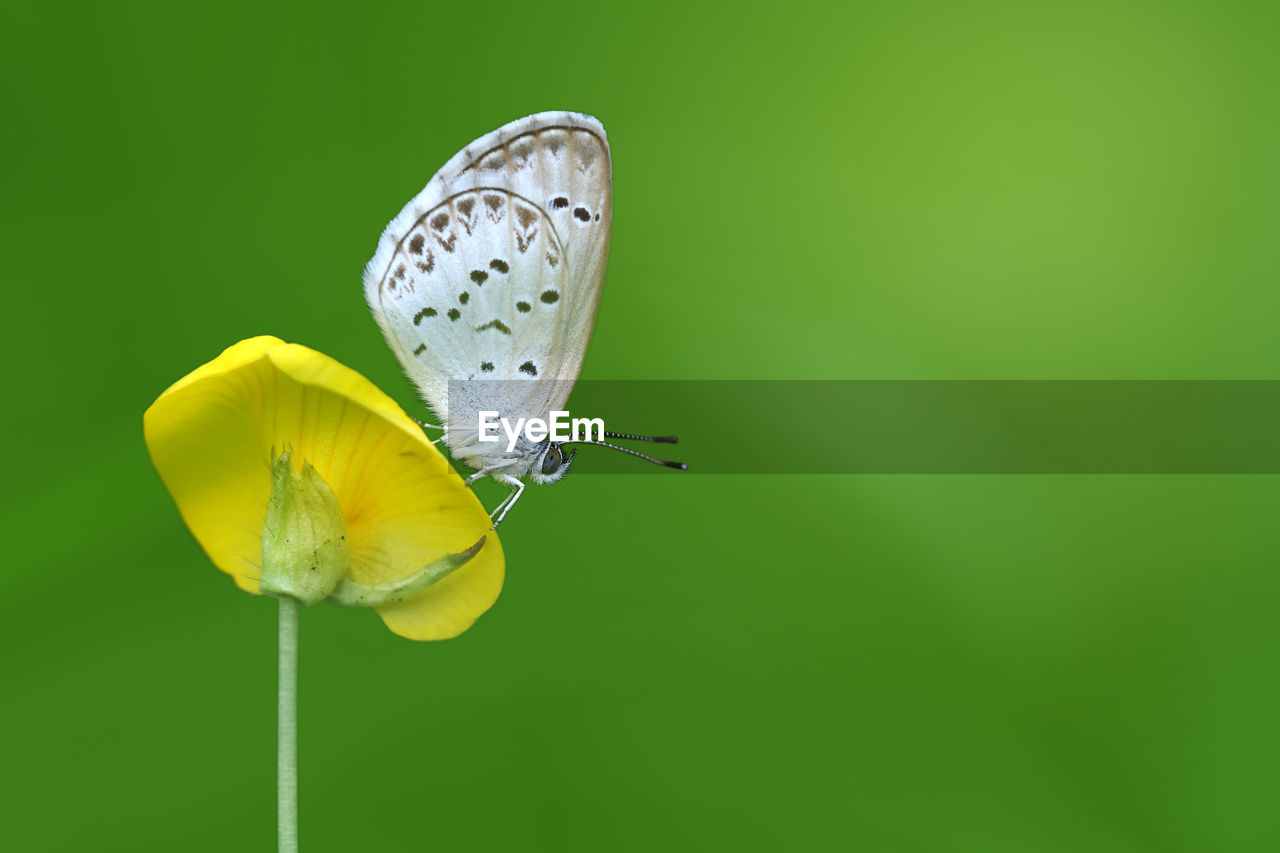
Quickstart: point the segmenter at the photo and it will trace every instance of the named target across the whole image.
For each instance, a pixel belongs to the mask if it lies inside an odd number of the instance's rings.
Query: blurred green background
[[[422,411],[363,305],[359,274],[383,226],[456,149],[510,119],[563,107],[598,115],[614,146],[616,206],[612,255],[587,378],[1279,379],[1280,13],[1269,3],[787,3],[774,8],[691,4],[315,4],[8,4],[0,15],[5,122],[4,254],[11,297],[3,345],[8,400],[0,650],[0,846],[12,850],[273,850],[275,602],[246,596],[206,562],[149,465],[140,413],[169,384],[238,339],[267,332],[320,349],[369,376],[416,414]],[[391,635],[373,613],[314,607],[302,619],[301,814],[304,851],[530,850],[1243,851],[1280,849],[1280,655],[1274,477],[686,476],[582,476],[529,492],[502,530],[509,580],[498,605],[460,640],[419,645]],[[759,400],[759,430],[786,415]],[[840,442],[839,423],[813,441]]]

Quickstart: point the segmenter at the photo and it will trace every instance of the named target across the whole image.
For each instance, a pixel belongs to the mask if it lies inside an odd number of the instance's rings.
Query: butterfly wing
[[[509,415],[546,418],[550,410],[562,409],[581,368],[596,313],[609,247],[612,209],[611,162],[605,129],[592,117],[577,113],[549,112],[522,118],[480,138],[454,156],[384,230],[376,253],[364,270],[365,297],[392,350],[434,413],[451,427],[450,447],[469,443],[455,432],[475,425],[475,409],[490,407]],[[449,380],[503,379],[500,404],[477,401],[451,413],[448,398]]]

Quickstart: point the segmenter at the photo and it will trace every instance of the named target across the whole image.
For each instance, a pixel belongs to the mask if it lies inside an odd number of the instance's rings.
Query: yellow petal
[[[250,363],[262,356],[271,347],[284,345],[283,341],[273,336],[264,335],[243,340],[227,348],[213,360],[199,367],[175,383],[161,395],[161,400],[165,396],[198,380],[232,370]]]
[[[189,528],[217,567],[230,574],[241,588],[257,593],[262,559],[261,538],[269,493],[271,453],[289,447],[299,465],[306,458],[331,487],[345,516],[350,544],[351,579],[364,584],[379,584],[407,577],[445,554],[464,550],[486,534],[490,521],[481,504],[416,425],[393,401],[362,376],[321,353],[267,336],[242,341],[166,390],[144,415],[144,430],[152,458]],[[420,595],[379,611],[392,631],[414,639],[445,639],[466,630],[496,599],[503,583],[504,561],[498,538],[492,533],[474,559]]]
[[[490,530],[481,551],[465,565],[435,584],[423,594],[400,603],[376,608],[384,623],[395,633],[415,640],[434,640],[450,638],[464,631],[491,606],[500,592],[504,575],[504,556],[497,534]]]

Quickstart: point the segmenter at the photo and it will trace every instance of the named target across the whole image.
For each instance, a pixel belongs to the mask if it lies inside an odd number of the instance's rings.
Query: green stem
[[[278,848],[281,853],[298,853],[297,789],[297,668],[300,601],[288,596],[281,596],[279,600],[278,667],[278,770],[277,789],[278,811]]]

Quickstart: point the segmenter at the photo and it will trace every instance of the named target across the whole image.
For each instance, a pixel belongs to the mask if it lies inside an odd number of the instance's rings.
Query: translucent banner
[[[570,419],[599,419],[607,432],[680,436],[678,445],[609,438],[605,441],[689,464],[689,474],[1280,474],[1280,381],[580,381],[565,399],[563,382],[478,380],[450,384],[452,429],[478,431],[482,411],[514,428],[521,417],[548,420],[558,404]],[[672,471],[608,449],[584,444],[573,466],[575,473],[676,475]],[[505,447],[508,438],[500,425],[493,428]]]

